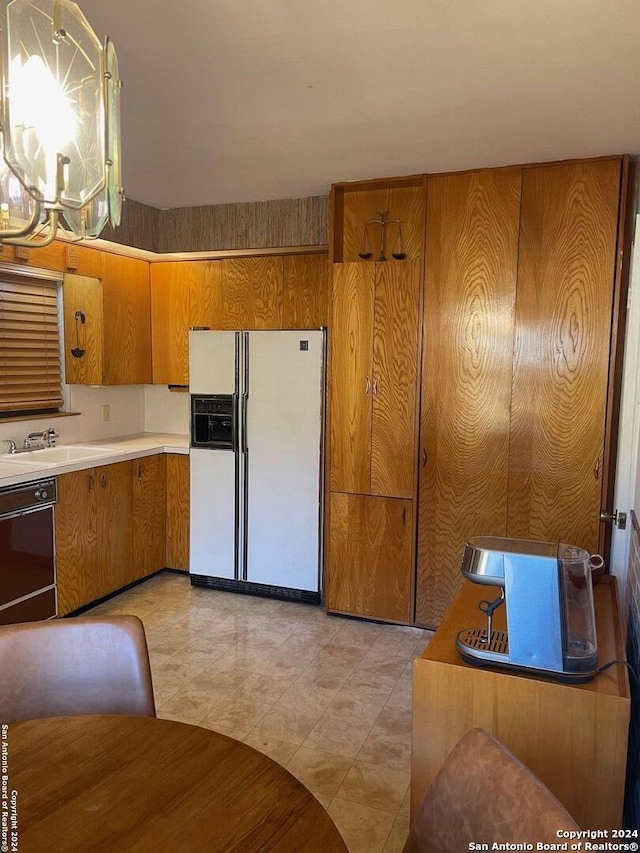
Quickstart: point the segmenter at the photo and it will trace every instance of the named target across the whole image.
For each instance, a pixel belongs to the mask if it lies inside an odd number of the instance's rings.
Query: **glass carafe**
[[[565,672],[579,673],[592,671],[597,668],[597,644],[590,560],[590,554],[582,548],[560,544],[558,550],[562,596],[563,636],[563,662]]]

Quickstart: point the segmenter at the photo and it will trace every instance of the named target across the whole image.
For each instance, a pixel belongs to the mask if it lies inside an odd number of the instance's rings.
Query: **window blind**
[[[57,288],[55,283],[38,280],[8,278],[4,276],[0,280],[0,414],[58,410],[62,406],[60,345],[59,334]]]

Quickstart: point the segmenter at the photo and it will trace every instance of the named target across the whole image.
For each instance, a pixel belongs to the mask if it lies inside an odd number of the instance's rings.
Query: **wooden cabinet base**
[[[411,620],[411,586],[413,507],[412,501],[399,499],[337,493],[330,493],[330,548],[326,596],[326,607],[331,612],[338,612],[404,623]]]
[[[190,478],[189,455],[169,454],[166,457],[166,551],[165,564],[168,568],[188,572],[189,568],[190,508]]]
[[[486,588],[466,582],[422,657],[414,661],[413,728],[411,785],[411,815],[413,820],[426,793],[451,749],[466,732],[477,725],[492,733],[533,771],[564,805],[582,829],[612,829],[621,827],[630,711],[629,685],[625,667],[614,666],[585,685],[572,685],[485,668],[479,669],[463,663],[455,648],[455,636],[461,628],[481,626],[484,618],[476,605],[486,594]],[[595,589],[596,615],[600,663],[625,658],[614,578],[605,578]]]

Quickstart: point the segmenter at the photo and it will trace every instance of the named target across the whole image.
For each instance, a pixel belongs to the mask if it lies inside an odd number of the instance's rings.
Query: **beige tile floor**
[[[422,652],[432,634],[423,630],[327,616],[321,608],[190,587],[189,577],[163,573],[93,609],[90,613],[132,613],[142,618],[147,633],[158,716],[204,726],[242,740],[277,760],[306,785],[327,809],[342,834],[351,853],[395,853],[402,850],[409,828],[410,735],[411,717],[411,661]]]

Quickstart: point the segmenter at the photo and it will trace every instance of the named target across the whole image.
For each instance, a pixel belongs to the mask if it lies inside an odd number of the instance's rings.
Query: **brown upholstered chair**
[[[155,710],[147,645],[142,622],[136,616],[115,616],[111,617],[85,617],[19,624],[0,628],[0,722],[9,723],[44,717],[101,714],[155,716]]]
[[[547,842],[558,843],[566,839],[558,838],[557,831],[580,829],[567,811],[556,798],[524,764],[486,731],[476,728],[467,733],[452,750],[427,793],[404,848],[404,853],[457,853],[469,849],[469,842],[483,843],[504,842],[526,843]]]

